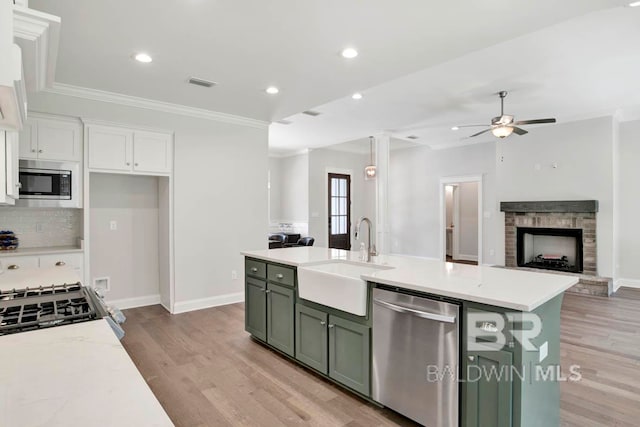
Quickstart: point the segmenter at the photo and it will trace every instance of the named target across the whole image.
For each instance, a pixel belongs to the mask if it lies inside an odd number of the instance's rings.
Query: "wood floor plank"
[[[124,311],[128,318],[124,326],[126,333],[123,344],[143,376],[177,427],[234,426],[333,426],[337,427],[416,426],[413,422],[392,411],[372,405],[250,338],[244,330],[244,304],[241,303],[170,316],[161,306],[152,306]],[[580,365],[582,381],[561,383],[561,426],[566,427],[600,427],[604,426],[633,427],[640,425],[640,290],[623,288],[610,298],[597,297],[567,293],[564,298],[561,317],[561,364],[563,373],[568,373],[571,365]]]

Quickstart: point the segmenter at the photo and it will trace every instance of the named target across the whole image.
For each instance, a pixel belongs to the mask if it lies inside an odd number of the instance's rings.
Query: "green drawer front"
[[[269,281],[283,285],[291,286],[293,287],[295,283],[295,270],[291,268],[283,267],[269,264],[267,267],[267,277]]]
[[[249,275],[261,278],[266,278],[266,263],[249,259],[246,259],[245,269],[245,273]]]

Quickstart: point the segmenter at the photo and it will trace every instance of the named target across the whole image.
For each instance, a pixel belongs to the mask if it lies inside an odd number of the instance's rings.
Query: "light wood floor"
[[[232,425],[255,426],[307,425],[312,426],[393,426],[414,424],[391,411],[378,408],[348,393],[250,339],[243,329],[244,311],[242,303],[171,316],[160,305],[127,310],[126,335],[122,343],[176,426],[219,426]],[[573,364],[581,365],[582,381],[561,384],[562,425],[574,427],[607,426],[640,426],[640,290],[621,289],[612,299],[566,293],[563,304],[561,349],[563,373]]]

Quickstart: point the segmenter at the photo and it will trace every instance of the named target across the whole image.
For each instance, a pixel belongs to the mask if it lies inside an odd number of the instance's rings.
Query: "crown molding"
[[[269,124],[268,122],[204,109],[159,101],[111,92],[60,83],[54,83],[52,87],[44,89],[44,92],[60,95],[68,96],[115,104],[151,110],[197,118],[222,122],[263,129],[268,128]]]

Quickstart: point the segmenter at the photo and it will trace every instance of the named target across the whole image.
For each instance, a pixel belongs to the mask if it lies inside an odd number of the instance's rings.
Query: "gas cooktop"
[[[5,291],[0,291],[0,335],[4,335],[14,333],[98,319],[102,318],[107,314],[102,305],[97,300],[94,292],[78,283]]]

